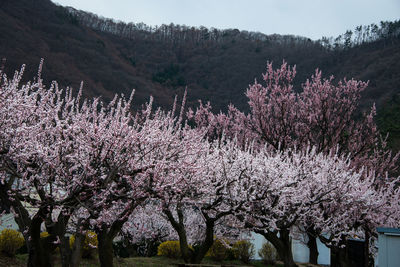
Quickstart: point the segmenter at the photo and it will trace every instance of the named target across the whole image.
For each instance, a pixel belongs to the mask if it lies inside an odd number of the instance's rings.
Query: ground
[[[114,265],[116,267],[176,267],[180,263],[184,262],[180,260],[169,259],[164,257],[155,256],[157,257],[143,257],[121,258],[115,258]],[[14,258],[10,258],[0,254],[0,267],[25,267],[28,258],[28,254],[17,254]],[[225,261],[222,263],[225,266],[239,266],[243,267],[246,266],[263,267],[267,267],[260,261],[253,261],[248,264],[244,264],[239,261]],[[85,267],[95,267],[99,266],[97,257],[93,259],[83,259],[80,266]],[[207,258],[201,263],[218,266],[221,266],[221,263],[216,262]],[[59,258],[56,258],[56,263],[55,267],[61,267],[61,264]],[[305,265],[299,264],[299,267],[310,267],[315,265],[303,264]],[[284,264],[277,264],[276,267],[282,267]]]
[[[159,266],[166,267],[176,267],[180,263],[184,262],[181,260],[168,259],[168,258],[156,256],[157,257],[143,257],[121,258],[115,258],[114,265],[116,267],[155,267]],[[17,254],[14,258],[10,258],[0,254],[0,267],[25,267],[28,258],[28,254]],[[245,266],[266,267],[261,261],[254,261],[249,264],[244,264],[239,261],[224,261],[222,265],[239,266]],[[81,267],[95,267],[99,266],[97,257],[94,259],[83,259],[81,263]],[[207,258],[201,263],[219,266],[222,264]],[[61,266],[59,258],[56,258],[56,262],[55,267]],[[276,266],[282,266],[281,264]]]

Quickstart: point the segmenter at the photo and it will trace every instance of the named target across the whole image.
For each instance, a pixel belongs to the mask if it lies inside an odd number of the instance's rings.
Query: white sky
[[[314,39],[318,39],[324,36],[336,36],[343,33],[348,29],[352,30],[357,26],[378,23],[382,20],[400,20],[400,0],[51,0],[62,5],[91,12],[105,17],[128,22],[143,22],[149,25],[158,25],[171,23],[192,26],[199,26],[214,27],[219,29],[236,28],[240,30],[257,31],[267,34],[275,33],[300,35]]]

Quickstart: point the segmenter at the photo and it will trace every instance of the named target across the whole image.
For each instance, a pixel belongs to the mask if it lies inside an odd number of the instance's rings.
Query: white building
[[[300,263],[309,263],[309,250],[307,246],[304,241],[293,239],[292,242],[292,250],[294,261]],[[325,265],[330,265],[330,249],[328,248],[317,239],[318,252],[319,252],[318,260],[318,264]],[[267,242],[265,238],[262,235],[252,232],[253,243],[256,251],[255,259],[260,259],[258,252],[261,248],[263,243]]]

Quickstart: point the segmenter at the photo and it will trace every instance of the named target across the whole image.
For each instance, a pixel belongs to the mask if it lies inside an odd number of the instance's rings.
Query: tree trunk
[[[364,230],[365,234],[364,251],[364,261],[365,267],[370,267],[372,261],[370,259],[369,247],[370,237],[370,231],[367,229]]]
[[[29,229],[30,237],[29,252],[28,250],[29,255],[28,262],[28,267],[52,267],[53,265],[51,261],[49,251],[45,249],[40,239],[40,226],[43,221],[43,217],[42,210],[39,210],[32,220]]]
[[[290,252],[288,251],[289,252],[279,253],[279,255],[284,263],[284,267],[297,267],[297,266],[294,261],[293,258],[291,250]]]
[[[112,267],[113,265],[113,246],[112,248],[113,237],[110,237],[107,231],[98,231],[97,235],[98,241],[98,250],[100,265],[102,267]]]
[[[82,258],[83,248],[83,244],[85,239],[85,235],[82,234],[77,232],[75,235],[75,241],[72,249],[71,262],[71,266],[74,267],[78,267]]]
[[[199,264],[203,259],[213,244],[214,240],[214,221],[212,220],[207,220],[206,223],[206,236],[203,242],[199,247],[194,253],[192,263]]]
[[[318,263],[318,256],[319,254],[317,244],[316,236],[313,234],[307,233],[308,239],[307,245],[309,249],[309,263],[317,265]]]
[[[61,239],[60,250],[62,267],[70,267],[71,265],[71,251],[69,243],[69,237],[62,237]]]
[[[85,236],[81,234],[75,234],[75,240],[74,244],[72,248],[70,248],[70,242],[69,244],[70,239],[69,237],[65,237],[61,238],[60,250],[62,267],[78,267],[80,263],[82,256],[82,251]]]
[[[260,234],[261,234],[275,247],[280,258],[284,263],[284,267],[297,267],[293,259],[292,251],[291,247],[290,230],[288,229],[281,229],[279,232],[279,238],[278,236],[278,232],[262,231],[255,231]]]
[[[184,224],[183,213],[181,207],[181,203],[178,203],[176,209],[178,216],[178,221],[176,221],[171,211],[167,208],[163,209],[164,214],[166,215],[171,225],[178,234],[179,238],[181,254],[183,259],[185,263],[190,263],[194,257],[193,254],[193,250],[189,248]]]
[[[183,217],[183,213],[179,205],[177,207],[178,221],[173,217],[172,212],[168,209],[164,209],[163,211],[166,215],[174,230],[178,233],[182,257],[185,263],[193,263],[197,264],[201,262],[207,253],[209,249],[213,244],[214,240],[214,231],[215,219],[205,216],[206,224],[206,229],[205,238],[203,242],[194,250],[190,249],[188,244],[187,237]]]
[[[345,236],[341,236],[341,241],[336,245],[332,245],[331,243],[332,237],[328,238],[324,237],[323,235],[319,235],[319,238],[323,244],[324,244],[330,249],[331,253],[331,267],[352,267],[353,265],[350,260],[348,254],[348,243]]]
[[[39,267],[37,266],[44,267],[51,267],[53,266],[49,253],[43,247],[40,243],[40,237],[39,240],[33,240],[33,237],[28,252],[29,254],[27,266],[30,267]]]
[[[190,263],[192,260],[194,256],[193,255],[193,250],[189,248],[188,242],[187,241],[186,232],[183,225],[178,225],[178,227],[174,227],[178,234],[180,247],[182,257],[185,263]]]
[[[279,231],[279,240],[281,241],[282,245],[282,247],[280,255],[282,258],[285,267],[297,267],[293,259],[292,250],[291,245],[290,230],[286,229],[283,229]]]
[[[31,218],[29,213],[22,203],[17,197],[12,199],[10,197],[7,192],[10,190],[14,180],[11,180],[7,183],[0,183],[0,200],[3,205],[8,209],[13,208],[17,216],[15,216],[15,220],[20,230],[23,234],[28,250],[29,256],[27,265],[30,267],[38,266],[43,267],[51,266],[50,256],[48,252],[44,248],[42,243],[40,239],[40,227],[43,221],[46,216],[46,212],[43,208],[39,209],[36,214],[31,220]]]
[[[46,218],[45,223],[47,231],[50,235],[45,239],[41,241],[45,243],[45,248],[49,253],[53,253],[58,246],[60,250],[62,267],[71,267],[71,251],[69,243],[69,237],[65,237],[66,229],[70,216],[68,215],[64,215],[64,211],[61,211],[56,221],[53,221],[51,217]],[[61,244],[57,244],[58,239]]]
[[[113,259],[114,255],[113,250],[113,240],[118,234],[121,230],[124,224],[128,219],[129,215],[142,200],[136,200],[135,204],[131,202],[125,207],[124,211],[117,216],[118,219],[113,222],[111,226],[104,224],[96,230],[98,241],[98,250],[100,265],[102,267],[113,267]]]
[[[331,267],[352,267],[352,265],[348,257],[347,253],[347,249],[346,247],[342,248],[336,247],[331,247]]]

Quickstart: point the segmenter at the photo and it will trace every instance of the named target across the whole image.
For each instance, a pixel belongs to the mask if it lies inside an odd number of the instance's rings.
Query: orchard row
[[[295,266],[291,250],[291,238],[297,235],[307,235],[311,262],[316,263],[318,255],[316,237],[338,255],[345,254],[346,240],[357,235],[374,247],[377,226],[399,227],[400,213],[398,179],[392,178],[396,171],[398,155],[392,155],[374,122],[375,108],[359,117],[358,103],[367,83],[353,80],[344,80],[334,84],[334,78],[324,79],[318,70],[304,85],[300,93],[293,89],[292,82],[297,71],[284,63],[278,70],[268,63],[263,85],[256,82],[248,88],[249,112],[245,113],[230,105],[225,113],[213,113],[210,104],[200,103],[196,110],[185,111],[185,96],[178,111],[176,100],[172,110],[153,109],[151,100],[140,110],[132,111],[133,92],[129,99],[118,95],[108,104],[98,98],[86,99],[81,98],[82,88],[76,96],[71,89],[61,90],[54,81],[48,89],[42,83],[40,71],[36,80],[22,84],[23,68],[10,79],[1,73],[0,96],[0,199],[5,209],[13,213],[27,244],[29,255],[28,266],[52,266],[50,253],[59,247],[63,266],[78,266],[85,232],[91,230],[97,234],[99,259],[102,266],[113,266],[112,242],[118,236],[128,236],[134,241],[160,236],[168,240],[179,239],[182,257],[187,262],[200,263],[217,237],[234,238],[250,231],[263,235],[276,249],[285,266]],[[70,247],[69,234],[74,234],[76,246]],[[43,227],[50,234],[45,238],[39,238]]]

